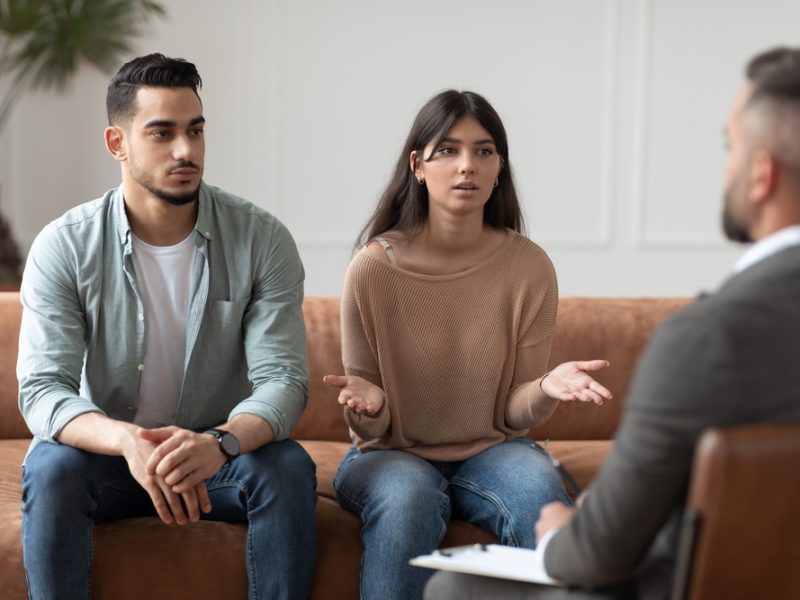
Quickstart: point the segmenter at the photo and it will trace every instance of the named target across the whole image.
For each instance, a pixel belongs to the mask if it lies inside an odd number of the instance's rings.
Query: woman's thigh
[[[364,518],[367,513],[378,509],[405,513],[412,508],[416,514],[428,512],[440,514],[445,510],[448,521],[450,504],[447,481],[437,468],[427,461],[405,451],[393,450],[378,450],[361,453],[354,446],[344,458],[333,482],[340,504],[348,510]]]
[[[538,518],[541,507],[550,502],[559,501],[569,504],[570,499],[557,472],[542,449],[528,438],[517,438],[494,446],[463,462],[455,471],[450,479],[455,516],[474,523],[494,533],[506,544],[525,547],[535,547],[535,537],[534,526]]]

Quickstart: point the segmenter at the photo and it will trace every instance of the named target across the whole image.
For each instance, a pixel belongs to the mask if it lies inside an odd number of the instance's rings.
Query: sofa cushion
[[[21,416],[18,406],[18,387],[15,368],[18,350],[18,342],[22,309],[19,298],[19,294],[15,292],[0,292],[0,340],[3,340],[0,350],[0,439],[7,439],[30,438],[31,434]]]
[[[3,598],[24,600],[27,596],[27,587],[23,567],[23,557],[21,543],[21,464],[31,440],[23,439],[21,440],[0,440],[0,524],[0,563],[2,567],[0,583]]]

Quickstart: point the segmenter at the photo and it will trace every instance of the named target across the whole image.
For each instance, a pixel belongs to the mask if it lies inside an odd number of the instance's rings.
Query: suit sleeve
[[[695,443],[702,430],[711,424],[720,422],[720,415],[725,413],[725,400],[736,397],[731,375],[734,371],[733,348],[724,327],[708,314],[689,310],[674,316],[656,333],[635,374],[624,415],[613,449],[590,488],[584,503],[569,525],[560,529],[547,546],[544,559],[548,573],[573,585],[590,588],[617,583],[631,578],[643,560],[651,544],[674,510],[684,505]]]

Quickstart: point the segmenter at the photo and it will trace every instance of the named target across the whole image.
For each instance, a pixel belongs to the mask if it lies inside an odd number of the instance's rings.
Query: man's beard
[[[178,194],[174,194],[155,187],[150,182],[140,181],[139,183],[155,196],[174,206],[182,206],[198,199],[200,183],[193,190]]]
[[[724,194],[722,217],[722,228],[725,235],[729,240],[739,243],[749,243],[753,241],[747,228],[736,221],[730,208],[735,201],[734,195],[736,185],[735,181]]]
[[[197,200],[199,194],[200,182],[194,189],[180,193],[173,193],[157,187],[154,183],[152,177],[138,173],[138,169],[134,167],[131,171],[132,176],[137,183],[146,189],[151,193],[169,204],[175,206],[182,206]],[[184,168],[188,167],[197,169],[202,177],[202,170],[193,163],[189,161],[183,161],[172,168]]]

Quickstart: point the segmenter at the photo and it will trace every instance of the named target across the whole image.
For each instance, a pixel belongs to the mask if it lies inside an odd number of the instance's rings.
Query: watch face
[[[237,438],[232,434],[227,432],[222,434],[220,441],[221,446],[225,454],[232,458],[238,456],[240,449],[240,445]]]

